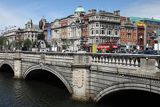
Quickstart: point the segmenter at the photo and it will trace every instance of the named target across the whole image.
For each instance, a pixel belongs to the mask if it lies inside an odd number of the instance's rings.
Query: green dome
[[[85,12],[84,8],[82,6],[78,6],[75,11],[77,13]]]

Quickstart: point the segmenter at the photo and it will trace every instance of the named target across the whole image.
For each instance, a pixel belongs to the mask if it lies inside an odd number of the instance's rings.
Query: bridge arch
[[[121,84],[117,84],[109,87],[105,89],[100,92],[94,97],[94,101],[97,102],[106,95],[112,93],[113,92],[125,90],[139,90],[143,91],[150,92],[158,94],[160,94],[160,87],[156,86],[153,86],[148,84],[148,85],[140,83],[119,83]]]
[[[22,75],[24,79],[25,79],[27,75],[31,72],[35,70],[39,70],[40,68],[40,70],[44,70],[49,72],[53,74],[61,80],[64,85],[65,85],[71,95],[72,93],[72,89],[70,85],[67,81],[61,74],[54,70],[46,66],[36,65],[37,66],[32,66],[28,68],[30,69],[27,69],[23,75]]]
[[[14,65],[8,61],[2,61],[0,64],[0,68],[4,65],[6,64],[7,65],[11,67],[14,73]]]

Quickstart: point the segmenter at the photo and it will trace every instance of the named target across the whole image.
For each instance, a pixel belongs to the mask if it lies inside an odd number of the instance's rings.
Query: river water
[[[13,79],[13,73],[9,72],[6,72],[6,69],[2,69],[0,73],[0,107],[132,107],[130,106],[136,107],[141,106],[139,107],[144,107],[144,104],[151,105],[153,105],[149,107],[159,107],[160,103],[160,99],[159,95],[138,91],[128,91],[112,94],[103,99],[100,103],[96,104],[92,102],[88,103],[83,103],[74,101],[69,97],[71,96],[67,90],[61,85],[57,85],[57,81],[52,83],[50,82],[44,81],[40,79],[34,79],[35,75],[31,78],[24,80],[17,80]],[[153,106],[154,104],[158,104],[157,106]],[[44,74],[42,75],[38,75],[40,76],[44,76]],[[157,101],[158,98],[158,103]]]

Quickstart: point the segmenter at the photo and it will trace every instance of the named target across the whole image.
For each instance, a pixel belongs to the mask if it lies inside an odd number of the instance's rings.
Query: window
[[[99,32],[100,31],[96,30],[96,34],[99,34]]]
[[[104,30],[100,31],[103,33],[101,34],[105,34]]]
[[[99,27],[99,23],[96,23],[96,27]]]
[[[109,35],[111,35],[111,31],[109,29],[108,34]]]
[[[118,25],[115,25],[115,29],[118,29],[119,28]]]
[[[98,38],[96,38],[96,44],[98,42]]]
[[[115,31],[115,35],[118,35],[118,31]]]
[[[94,33],[93,29],[91,32],[92,36]]]

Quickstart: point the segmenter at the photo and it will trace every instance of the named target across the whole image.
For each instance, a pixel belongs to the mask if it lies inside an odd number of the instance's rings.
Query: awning
[[[97,49],[99,50],[103,50],[104,49],[109,50],[110,48],[110,46],[106,45],[102,45],[104,46],[98,46]]]
[[[117,49],[118,47],[118,45],[113,45],[112,48]]]

